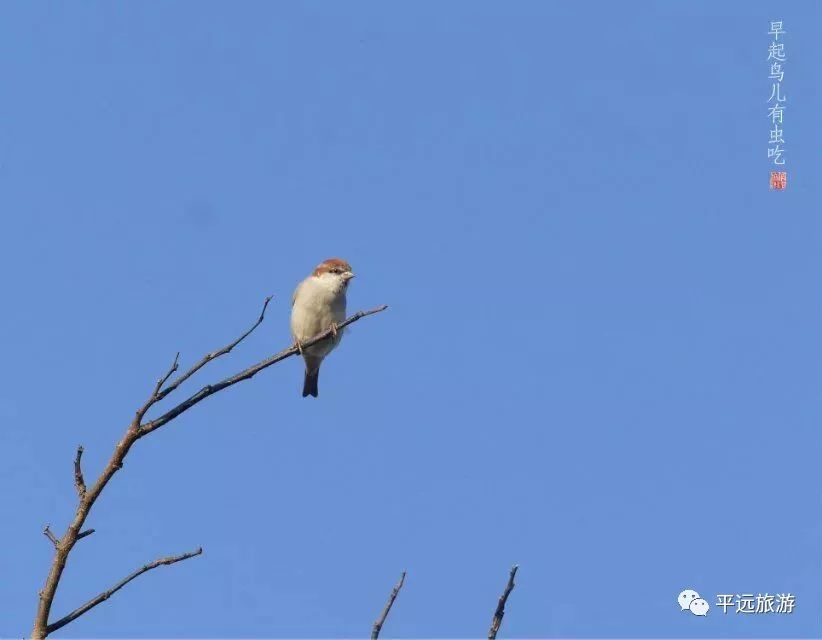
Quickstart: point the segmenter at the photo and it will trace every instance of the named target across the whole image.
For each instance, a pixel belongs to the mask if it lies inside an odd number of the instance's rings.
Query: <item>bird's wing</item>
[[[294,291],[292,295],[292,307],[293,307],[296,301],[296,299],[301,289],[305,283],[305,281],[301,281],[298,285]]]

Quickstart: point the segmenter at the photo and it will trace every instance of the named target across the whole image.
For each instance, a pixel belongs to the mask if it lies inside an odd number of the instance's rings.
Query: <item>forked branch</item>
[[[238,373],[214,384],[208,385],[159,417],[146,423],[140,430],[140,437],[148,434],[163,426],[184,412],[208,397],[239,382],[249,379],[261,371],[287,358],[299,354],[299,348],[294,345]],[[367,311],[359,311],[337,325],[337,331],[363,318],[386,310],[389,306],[383,305]],[[301,343],[302,348],[304,349],[330,337],[333,333],[333,329],[328,329]]]
[[[222,348],[205,355],[202,359],[187,371],[176,379],[167,387],[159,393],[158,401],[161,400],[172,392],[184,382],[211,361],[223,355],[230,353],[234,348],[254,331],[263,321],[267,307],[273,296],[266,297],[259,317],[255,323],[244,333],[235,340]]]
[[[156,381],[151,394],[144,404],[138,409],[101,474],[90,488],[86,486],[81,467],[82,447],[78,448],[74,463],[74,481],[79,500],[74,516],[62,537],[58,538],[48,528],[43,531],[55,547],[55,552],[45,584],[41,592],[31,638],[42,639],[53,631],[67,624],[106,599],[135,577],[162,564],[172,564],[201,553],[201,549],[182,556],[163,558],[142,568],[117,585],[56,622],[49,624],[48,620],[57,589],[71,551],[78,540],[93,533],[93,529],[84,530],[83,526],[95,502],[116,472],[122,468],[124,460],[132,446],[140,439],[163,426],[207,397],[240,382],[251,378],[262,370],[299,352],[296,344],[236,374],[216,383],[207,385],[199,391],[153,420],[144,423],[143,419],[149,409],[165,398],[204,366],[215,359],[230,352],[261,324],[271,297],[265,299],[259,318],[251,327],[236,339],[220,349],[207,354],[190,369],[164,387],[179,367],[179,352],[166,373]],[[338,330],[363,318],[386,310],[387,304],[367,311],[359,311],[338,325]],[[302,343],[303,348],[313,345],[331,336],[331,328]]]

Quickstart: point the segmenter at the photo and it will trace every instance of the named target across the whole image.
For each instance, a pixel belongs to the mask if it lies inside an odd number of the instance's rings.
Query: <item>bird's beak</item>
[[[349,271],[348,271],[343,274],[343,276],[347,282],[355,277],[355,274]]]

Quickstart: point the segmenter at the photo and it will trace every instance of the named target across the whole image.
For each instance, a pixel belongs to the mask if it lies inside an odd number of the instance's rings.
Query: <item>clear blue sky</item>
[[[86,475],[95,478],[136,409],[178,349],[187,365],[252,323],[266,294],[275,295],[265,324],[233,354],[190,382],[187,393],[287,346],[290,297],[296,283],[326,256],[348,258],[358,274],[348,297],[351,311],[387,302],[390,311],[356,324],[322,370],[320,399],[301,399],[301,363],[293,358],[202,404],[136,447],[89,517],[97,533],[77,545],[54,606],[58,617],[155,557],[204,546],[204,556],[144,576],[58,635],[66,637],[349,637],[366,635],[402,569],[409,577],[383,633],[387,636],[465,637],[484,634],[512,563],[522,566],[501,632],[506,636],[809,636],[822,634],[822,568],[820,223],[820,16],[813,3],[339,2],[133,2],[6,2],[0,8],[0,267],[3,277],[0,431],[0,636],[26,635],[52,552],[41,527],[64,528],[75,505],[71,466],[75,447],[84,443]],[[787,192],[768,191],[768,26],[774,18],[785,21]],[[675,596],[686,587],[714,602],[718,593],[792,592],[798,607],[790,617],[679,613]]]

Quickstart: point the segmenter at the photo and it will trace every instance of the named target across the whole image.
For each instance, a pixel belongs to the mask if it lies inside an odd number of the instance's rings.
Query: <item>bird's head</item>
[[[355,276],[350,265],[347,261],[336,258],[331,258],[324,261],[314,269],[313,276],[320,279],[324,283],[339,291],[344,291],[347,287],[350,280]]]

